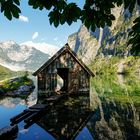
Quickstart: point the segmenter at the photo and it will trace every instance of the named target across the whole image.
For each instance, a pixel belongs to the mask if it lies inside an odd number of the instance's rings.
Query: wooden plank
[[[36,104],[30,107],[28,108],[31,109],[44,109],[50,105],[47,104]]]
[[[11,125],[14,124],[16,124],[22,121],[26,118],[32,114],[32,112],[27,112],[27,113],[12,121]]]
[[[17,119],[27,113],[27,110],[24,110],[23,112],[15,116],[10,119],[11,122]]]
[[[36,104],[34,105],[30,107],[28,107],[30,108],[23,111],[23,112],[17,115],[10,119],[11,123],[12,122],[16,120],[29,113],[30,112],[36,112],[39,110],[37,109],[42,109],[47,108],[45,107],[49,105],[43,104]]]
[[[68,94],[64,94],[62,95],[58,95],[52,96],[46,99],[49,103],[49,104],[36,104],[30,107],[28,107],[30,108],[23,111],[23,112],[10,119],[11,123],[11,125],[16,124],[24,120],[24,122],[28,123],[30,122],[45,111],[45,112],[50,109],[50,107],[56,103],[61,99],[67,95]],[[51,102],[53,104],[50,104]]]
[[[44,109],[28,109],[28,112],[38,112]]]
[[[27,116],[29,117],[25,119],[24,122],[27,123],[31,122],[35,116],[39,114],[39,112],[35,112],[29,116]]]
[[[28,123],[27,122],[24,126],[24,129],[27,129],[28,128],[36,122],[32,121]]]
[[[37,121],[43,116],[44,116],[44,112],[46,115],[46,111],[40,111],[40,113],[35,114],[31,116],[25,120],[23,121],[27,124],[24,125],[25,130],[26,129],[32,125]]]
[[[32,117],[33,115],[38,113],[45,109],[46,109],[46,107],[50,106],[47,104],[36,104],[34,105],[30,107],[28,107],[30,108],[23,111],[23,112],[10,119],[11,123],[11,125],[16,124],[20,122],[26,118],[30,116]]]
[[[46,99],[46,100],[50,102],[51,101],[56,101],[63,97],[65,95],[55,95],[53,96],[52,96]]]
[[[44,111],[47,111],[49,109],[49,105],[48,104],[36,104],[30,107],[29,109],[29,111],[31,111],[34,112],[24,120],[25,123],[29,123],[36,119],[34,118],[41,117],[42,115],[41,114],[44,113]],[[35,112],[34,111],[35,111]]]

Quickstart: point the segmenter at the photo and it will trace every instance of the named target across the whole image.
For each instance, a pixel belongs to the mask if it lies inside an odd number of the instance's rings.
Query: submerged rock
[[[7,126],[3,128],[0,129],[0,140],[12,140],[16,138],[17,136],[18,130],[18,126],[16,125],[12,126]]]

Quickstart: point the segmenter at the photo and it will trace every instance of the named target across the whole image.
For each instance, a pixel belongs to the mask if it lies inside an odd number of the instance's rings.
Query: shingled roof
[[[53,56],[45,63],[36,71],[32,74],[35,76],[47,67],[56,59],[65,51],[67,50],[67,52],[71,54],[71,55],[75,60],[78,64],[79,62],[79,64],[89,75],[94,76],[95,76],[93,72],[81,61],[83,60],[78,59],[77,54],[70,48],[68,44],[64,44],[66,45],[63,47]]]

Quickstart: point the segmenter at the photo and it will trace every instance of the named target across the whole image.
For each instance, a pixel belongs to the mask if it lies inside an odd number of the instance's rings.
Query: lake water
[[[104,76],[96,77],[91,80],[91,89],[90,98],[83,96],[76,98],[70,98],[67,100],[62,102],[63,106],[62,107],[60,103],[57,107],[53,108],[49,114],[44,114],[37,120],[26,128],[24,122],[18,123],[19,130],[19,134],[18,132],[16,140],[23,140],[27,139],[34,140],[43,140],[50,139],[48,140],[63,139],[90,140],[140,140],[140,76],[127,76],[117,75],[115,76]],[[29,95],[29,96],[26,100],[18,98],[0,98],[0,128],[10,124],[9,119],[14,116],[36,103],[37,101],[36,88],[35,91]]]

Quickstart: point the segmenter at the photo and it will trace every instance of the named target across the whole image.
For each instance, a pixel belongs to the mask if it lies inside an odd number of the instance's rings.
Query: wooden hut
[[[67,44],[62,48],[51,58],[35,72],[32,74],[35,76],[37,76],[38,88],[38,94],[41,95],[50,95],[50,93],[58,92],[57,86],[58,86],[60,76],[63,82],[61,88],[59,91],[60,93],[64,93],[65,92],[70,94],[75,93],[79,93],[88,92],[90,88],[90,77],[95,75],[93,73],[81,60],[79,60],[75,52],[70,48],[68,44]]]

